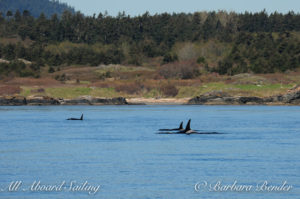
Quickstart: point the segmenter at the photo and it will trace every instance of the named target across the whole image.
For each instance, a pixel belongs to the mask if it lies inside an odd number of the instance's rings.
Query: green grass
[[[213,82],[211,83],[207,83],[202,85],[201,92],[203,93],[215,91],[224,91],[224,90],[232,88],[233,87],[229,84],[226,84],[222,82]]]
[[[85,95],[90,95],[92,90],[92,88],[84,87],[59,87],[57,88],[47,88],[45,93],[46,93],[47,96],[49,96],[57,98],[62,98],[71,99],[79,97]]]
[[[143,67],[134,67],[128,66],[114,65],[110,65],[108,66],[102,67],[99,69],[98,69],[94,71],[98,74],[102,74],[108,72],[126,72],[143,71],[154,71],[154,69]]]
[[[27,97],[31,95],[31,89],[33,88],[29,87],[21,87],[22,90],[20,94],[22,96]]]
[[[103,97],[110,98],[123,96],[120,93],[116,92],[114,88],[99,88],[79,87],[61,87],[47,88],[45,89],[45,93],[32,93],[31,91],[36,88],[30,87],[22,87],[22,90],[20,94],[22,96],[27,97],[31,95],[43,95],[51,97],[58,98],[70,99],[77,98],[81,96],[85,96],[86,95],[94,97]]]
[[[201,87],[183,86],[185,87],[179,87],[178,89],[179,91],[176,97],[177,98],[193,97],[199,96],[199,95],[203,94],[202,89]]]
[[[152,89],[148,92],[147,92],[144,94],[143,95],[144,98],[153,98],[160,97],[162,95],[160,91],[157,89]]]
[[[177,87],[179,92],[175,98],[182,98],[193,97],[201,95],[207,93],[215,91],[221,91],[227,93],[232,96],[254,96],[263,97],[272,96],[284,93],[289,89],[293,87],[293,84],[265,84],[261,85],[249,84],[227,84],[223,82],[212,82],[208,83],[202,84],[198,86],[181,86]],[[103,97],[107,98],[120,97],[140,97],[151,98],[160,97],[163,95],[157,87],[147,92],[146,91],[138,95],[130,95],[123,93],[118,92],[113,88],[94,88],[79,86],[75,87],[66,87],[46,88],[44,93],[40,93],[40,95],[44,95],[56,98],[73,99],[82,96]],[[31,87],[22,87],[21,95],[27,97],[34,94],[30,91],[37,88]]]
[[[80,87],[63,87],[59,88],[47,88],[46,91],[46,95],[57,98],[72,99],[82,96],[102,97],[110,98],[114,97],[118,97],[122,96],[113,89],[115,88],[98,88]]]
[[[69,81],[65,81],[65,84],[77,84],[76,80],[67,80]],[[80,81],[78,85],[80,84],[81,85],[87,85],[91,83],[90,81]]]
[[[120,93],[116,92],[114,88],[96,88],[92,90],[90,94],[91,96],[96,97],[104,97],[108,98],[119,97],[121,96]]]
[[[90,84],[92,82],[88,81],[80,81],[80,84]]]
[[[294,86],[291,84],[274,84],[258,85],[249,85],[245,84],[247,85],[234,85],[234,87],[245,91],[251,91],[256,90],[254,91],[266,90],[270,90],[287,89],[291,88]]]
[[[232,89],[232,85],[226,84],[222,82],[211,82],[213,83],[208,83],[197,86],[187,86],[179,87],[179,92],[177,96],[176,97],[178,98],[193,97],[201,95],[205,93],[216,91],[222,91],[227,92],[231,90]]]
[[[289,89],[293,87],[293,85],[291,84],[276,84],[256,85],[250,84],[240,85],[230,84],[226,84],[222,82],[216,82],[212,83],[209,83],[201,85],[197,87],[193,86],[183,86],[178,88],[179,92],[176,98],[193,97],[201,95],[205,93],[216,91],[220,91],[225,92],[232,96],[238,95],[255,96],[263,97],[275,95],[285,92]]]

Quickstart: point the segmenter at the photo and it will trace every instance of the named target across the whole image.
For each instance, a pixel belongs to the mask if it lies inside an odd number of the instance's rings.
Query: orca
[[[66,120],[83,120],[83,113],[80,118],[69,118]]]
[[[187,135],[196,134],[211,134],[209,135],[217,134],[221,134],[223,133],[213,132],[199,132],[195,130],[192,130],[190,126],[191,122],[191,119],[189,119],[189,120],[184,131],[178,132],[181,134],[183,133]]]
[[[157,134],[183,134],[187,135],[196,134],[204,134],[202,135],[207,134],[212,135],[217,134],[221,134],[223,133],[213,132],[201,132],[194,130],[192,130],[190,126],[191,122],[191,120],[190,118],[187,124],[185,129],[180,130],[176,132],[160,132]]]
[[[181,133],[184,133],[188,135],[193,134],[200,133],[196,131],[195,131],[190,128],[191,119],[189,119],[189,120],[184,131]]]
[[[197,131],[190,130],[192,129],[190,127],[191,119],[189,119],[188,124],[187,122],[186,128],[175,133],[178,134],[188,134],[188,135],[193,133]]]
[[[159,129],[159,131],[179,131],[184,130],[183,126],[183,122],[181,122],[179,126],[179,128],[169,129]]]

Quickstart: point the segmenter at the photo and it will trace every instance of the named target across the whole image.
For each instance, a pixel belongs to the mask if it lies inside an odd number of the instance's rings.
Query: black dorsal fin
[[[83,120],[83,115],[82,113],[80,120]]]
[[[187,124],[185,129],[186,131],[191,130],[190,126],[191,120],[190,118]]]
[[[179,129],[183,129],[183,122],[181,122],[179,128]]]

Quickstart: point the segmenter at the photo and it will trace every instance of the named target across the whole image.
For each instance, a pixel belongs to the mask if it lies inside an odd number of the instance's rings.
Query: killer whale
[[[178,133],[184,133],[188,135],[193,134],[199,133],[199,132],[192,130],[190,126],[191,120],[190,118],[186,126],[186,128],[182,131]]]
[[[191,120],[190,118],[186,126],[186,127],[183,131],[177,132],[180,134],[184,134],[188,135],[195,134],[211,134],[209,135],[217,134],[221,134],[223,133],[213,132],[201,132],[191,129],[190,124],[191,124]]]
[[[83,113],[80,118],[69,118],[66,120],[83,120]]]
[[[190,135],[188,134],[199,133],[193,130],[191,130],[190,126],[191,120],[190,118],[185,128],[182,128],[182,125],[180,130],[179,128],[177,132],[162,132],[158,134],[185,134]],[[171,128],[170,130],[172,130]]]
[[[157,134],[184,134],[188,135],[195,134],[211,135],[218,134],[222,134],[224,133],[212,132],[200,132],[197,130],[192,130],[190,124],[191,126],[191,119],[189,119],[189,120],[185,128],[185,129],[180,130],[176,132],[160,132]]]
[[[184,130],[183,126],[183,122],[181,122],[178,128],[170,129],[159,129],[159,131],[179,131]]]

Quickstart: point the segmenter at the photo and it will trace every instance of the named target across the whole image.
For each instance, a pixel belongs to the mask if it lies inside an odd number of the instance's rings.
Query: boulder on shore
[[[27,105],[60,105],[60,103],[57,99],[45,96],[40,96],[36,97],[36,96],[34,97],[29,97],[26,99],[27,103]]]
[[[96,105],[98,104],[113,105],[127,105],[128,103],[125,98],[121,97],[117,97],[119,98],[93,98],[91,101],[91,103]]]
[[[31,96],[27,98],[20,96],[6,96],[4,97],[0,97],[0,106],[6,106],[27,105],[77,105],[126,105],[128,104],[125,98],[121,97],[115,98],[101,98],[83,97],[75,99],[57,99],[45,96]]]
[[[204,94],[191,99],[187,103],[191,105],[196,104],[203,105],[201,104],[220,105],[232,104],[241,105],[247,105],[254,104],[252,105],[269,104],[283,104],[300,105],[300,90],[294,92],[290,92],[284,95],[280,95],[272,97],[263,98],[257,97],[245,97],[241,96],[235,97],[230,96],[229,97],[227,93],[217,93],[213,92]]]
[[[290,92],[286,94],[281,96],[277,96],[277,100],[281,101],[285,103],[292,104],[300,104],[300,90],[295,92]]]
[[[69,99],[61,100],[61,104],[64,105],[126,105],[128,104],[125,98],[121,97],[115,98],[94,98],[90,96],[85,96],[75,99]]]
[[[14,106],[27,105],[27,101],[25,97],[19,96],[6,96],[4,97],[0,97],[0,105],[5,106]]]

